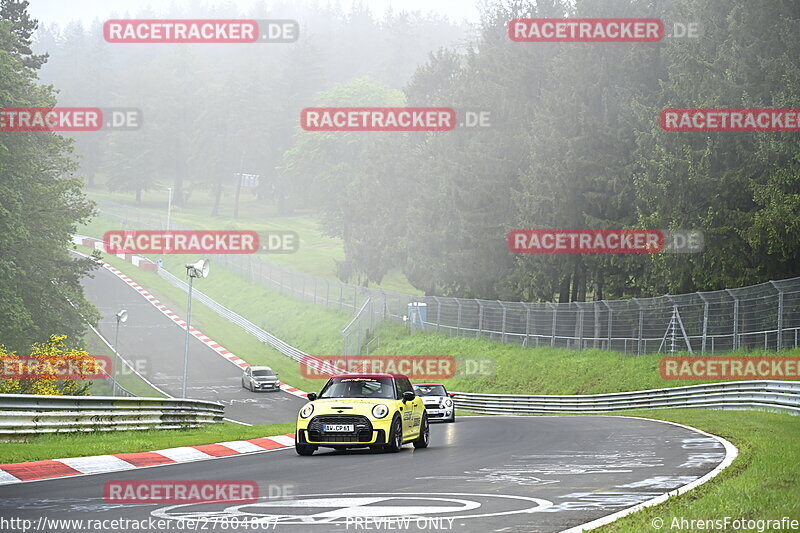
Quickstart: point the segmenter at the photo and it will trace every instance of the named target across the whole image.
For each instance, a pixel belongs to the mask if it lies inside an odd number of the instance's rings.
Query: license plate
[[[323,425],[323,432],[354,432],[354,425],[350,424],[327,424]]]

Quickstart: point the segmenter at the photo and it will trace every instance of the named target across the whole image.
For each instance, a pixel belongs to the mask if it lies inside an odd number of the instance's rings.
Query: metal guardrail
[[[488,414],[536,414],[565,413],[586,414],[639,409],[686,408],[738,409],[759,409],[780,411],[800,415],[800,381],[737,381],[617,393],[586,395],[518,395],[484,394],[455,392],[455,402],[457,408]]]
[[[183,399],[139,398],[126,398],[102,396],[53,396],[14,394],[1,394],[0,399],[0,435],[40,434],[45,433],[159,429],[175,429],[199,427],[203,424],[222,423],[225,405],[212,401]]]

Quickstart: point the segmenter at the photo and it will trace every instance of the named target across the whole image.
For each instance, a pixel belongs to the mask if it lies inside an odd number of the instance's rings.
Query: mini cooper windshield
[[[340,378],[332,378],[326,385],[320,393],[319,399],[334,398],[374,398],[395,399],[395,391],[393,380],[388,378],[351,378],[344,377]]]
[[[447,393],[442,385],[414,385],[415,390],[419,396],[447,396]]]

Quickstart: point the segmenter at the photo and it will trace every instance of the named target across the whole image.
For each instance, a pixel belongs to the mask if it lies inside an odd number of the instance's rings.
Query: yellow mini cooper
[[[320,447],[343,449],[368,447],[374,451],[398,452],[405,443],[412,442],[415,448],[427,448],[429,441],[429,425],[423,401],[416,394],[407,376],[399,374],[379,373],[335,375],[329,379],[319,394],[308,393],[309,402],[302,407],[298,415],[296,434],[296,450],[299,455],[310,456]]]

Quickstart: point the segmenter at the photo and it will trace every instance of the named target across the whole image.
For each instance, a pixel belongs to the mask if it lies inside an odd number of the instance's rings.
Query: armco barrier
[[[50,396],[15,394],[1,394],[0,399],[0,435],[11,435],[64,432],[164,429],[175,429],[200,426],[204,424],[222,423],[225,406],[215,402],[185,399],[133,398],[90,396]]]
[[[617,393],[586,395],[505,395],[499,394],[455,393],[456,408],[487,414],[538,414],[565,413],[586,414],[638,409],[687,408],[735,409],[755,409],[779,411],[794,414],[800,414],[800,381],[737,381]]]

